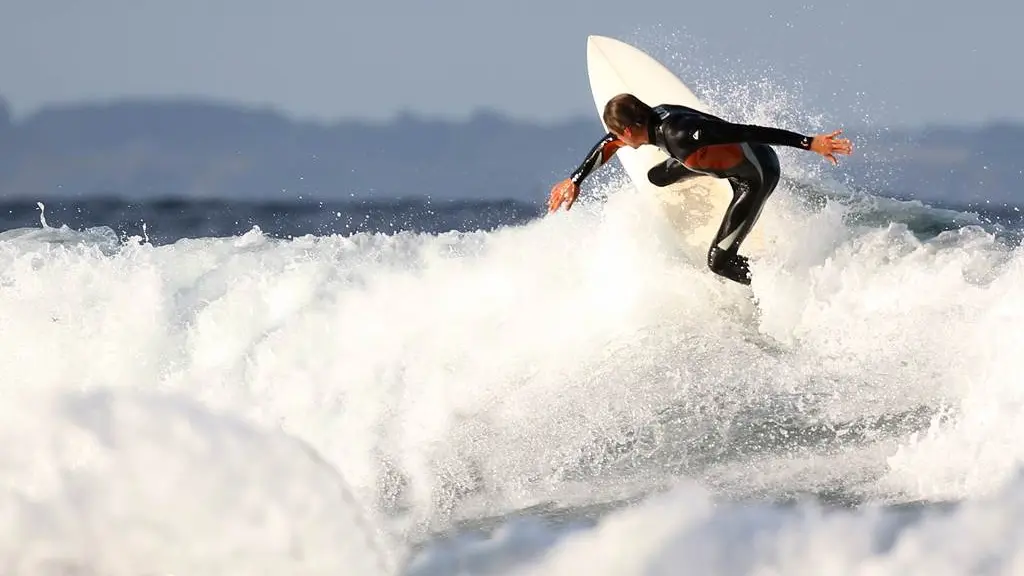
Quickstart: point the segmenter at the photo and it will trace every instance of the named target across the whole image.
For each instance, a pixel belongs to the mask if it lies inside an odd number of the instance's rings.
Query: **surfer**
[[[554,212],[564,204],[568,211],[576,200],[581,182],[596,169],[609,161],[621,146],[636,148],[646,144],[656,145],[671,157],[648,170],[648,178],[655,186],[666,186],[692,177],[705,176],[728,179],[734,195],[708,251],[708,267],[717,274],[744,285],[750,285],[748,258],[738,254],[738,249],[756,222],[765,203],[776,187],[780,177],[779,159],[771,145],[789,146],[814,152],[837,164],[836,154],[852,154],[850,140],[837,138],[842,130],[810,136],[778,128],[731,123],[715,116],[684,106],[667,104],[651,107],[632,94],[624,93],[611,98],[605,106],[602,117],[609,130],[591,149],[582,162],[570,175],[552,188],[549,200],[549,212]]]

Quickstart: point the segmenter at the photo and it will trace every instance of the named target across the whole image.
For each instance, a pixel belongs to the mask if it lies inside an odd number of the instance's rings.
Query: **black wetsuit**
[[[705,176],[729,179],[734,194],[708,252],[708,266],[713,272],[742,284],[750,284],[749,269],[746,258],[736,252],[759,217],[764,204],[777,185],[780,177],[780,168],[777,155],[770,145],[783,145],[809,150],[811,137],[783,129],[732,123],[688,107],[673,105],[662,105],[654,108],[648,127],[648,142],[659,147],[671,157],[648,171],[648,181],[658,186],[666,186],[692,177]],[[624,143],[609,131],[590,151],[569,178],[578,185],[598,167],[607,162]]]

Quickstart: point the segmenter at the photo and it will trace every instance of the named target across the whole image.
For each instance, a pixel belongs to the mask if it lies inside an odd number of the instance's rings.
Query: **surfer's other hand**
[[[815,135],[812,140],[810,150],[823,156],[835,165],[839,164],[835,154],[848,155],[852,153],[852,143],[847,139],[836,138],[842,133],[842,130],[836,130],[831,133]]]
[[[566,210],[569,210],[577,198],[579,191],[579,186],[569,178],[559,182],[553,186],[550,195],[548,205],[549,213],[558,210],[564,203]]]

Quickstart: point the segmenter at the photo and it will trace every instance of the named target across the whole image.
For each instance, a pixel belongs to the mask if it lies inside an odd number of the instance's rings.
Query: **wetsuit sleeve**
[[[623,146],[624,142],[620,140],[612,133],[608,131],[590,150],[587,155],[581,163],[572,173],[570,178],[574,183],[578,185],[599,167],[606,163],[612,158],[619,148]]]
[[[812,141],[812,137],[784,129],[754,125],[731,123],[723,120],[710,118],[699,118],[695,119],[683,119],[672,126],[671,138],[688,139],[693,143],[703,145],[730,144],[748,142],[756,142],[764,144],[788,146],[808,150]]]

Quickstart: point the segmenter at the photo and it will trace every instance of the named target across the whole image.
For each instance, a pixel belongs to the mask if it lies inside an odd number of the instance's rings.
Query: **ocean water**
[[[669,222],[657,201],[634,192],[613,164],[595,177],[574,210],[545,217],[542,202],[332,201],[231,202],[80,200],[0,203],[0,479],[0,566],[4,575],[345,575],[1024,574],[1024,444],[1024,303],[1019,207],[939,205],[889,198],[882,174],[853,188],[834,182],[819,161],[781,150],[786,177],[760,219],[765,247],[751,254],[754,282],[747,288],[714,277],[703,266],[703,250]],[[727,101],[761,103],[731,114],[749,122],[784,121],[789,105],[746,93]]]
[[[402,202],[266,205],[221,203],[9,202],[0,243],[0,371],[3,375],[0,564],[5,574],[925,574],[1018,573],[1024,566],[1024,486],[1016,473],[1024,451],[1021,283],[1024,279],[1016,209],[958,210],[786,180],[761,219],[769,248],[752,257],[754,282],[748,289],[715,278],[687,250],[654,201],[636,193],[611,170],[573,210],[545,218],[538,204]]]

